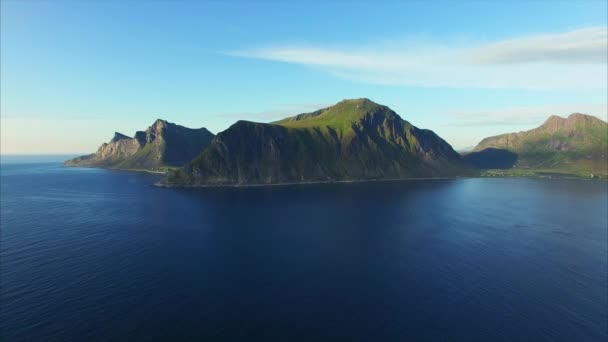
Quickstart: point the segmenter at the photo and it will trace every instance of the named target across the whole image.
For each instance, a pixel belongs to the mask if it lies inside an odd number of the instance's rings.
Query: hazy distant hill
[[[137,131],[133,139],[117,132],[110,141],[101,145],[96,153],[79,157],[66,161],[65,165],[114,168],[123,169],[148,169],[166,166],[182,166],[202,152],[215,136],[205,128],[195,129],[188,128],[159,119],[145,131]]]
[[[504,134],[483,139],[465,159],[471,163],[481,168],[528,168],[577,172],[599,173],[604,174],[608,173],[608,123],[593,116],[575,113],[565,118],[552,116],[537,128],[524,132]]]
[[[281,120],[270,124],[240,121],[217,135],[209,147],[197,158],[164,180],[167,185],[250,184],[265,184],[319,181],[377,179],[447,176],[466,173],[461,156],[446,142],[430,130],[419,129],[402,119],[388,107],[377,104],[367,99],[343,100],[331,107]]]

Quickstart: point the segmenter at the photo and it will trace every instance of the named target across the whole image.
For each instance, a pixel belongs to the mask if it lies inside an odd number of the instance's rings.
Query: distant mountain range
[[[566,118],[551,116],[541,127],[525,132],[504,134],[484,139],[468,153],[459,154],[446,142],[431,131],[415,127],[389,108],[366,99],[343,100],[333,106],[270,123],[239,121],[215,136],[205,128],[191,129],[159,119],[146,130],[137,132],[133,138],[117,133],[110,142],[102,144],[96,153],[66,161],[65,165],[136,170],[171,170],[161,183],[168,186],[246,185],[436,177],[469,176],[480,174],[474,169],[537,170],[567,172],[579,175],[597,174],[608,176],[608,123],[589,115],[573,114]]]
[[[133,138],[129,137],[117,132],[109,142],[101,145],[96,153],[79,157],[66,161],[65,165],[74,166],[97,167],[134,170],[143,170],[167,167],[180,167],[200,154],[210,143],[214,135],[205,128],[195,129],[188,128],[159,119],[144,131],[137,131]]]
[[[570,172],[577,174],[592,173],[608,175],[608,123],[590,115],[576,113],[564,118],[557,116],[551,116],[539,127],[528,131],[506,134],[485,138],[474,148],[472,153],[465,155],[465,160],[479,168],[488,169],[507,169],[511,168],[524,169],[551,170]]]
[[[271,123],[260,123],[239,121],[226,130],[218,134],[211,144],[202,154],[179,170],[168,176],[163,182],[168,185],[204,185],[273,184],[303,182],[311,182],[451,176],[467,174],[467,167],[459,154],[446,142],[430,130],[419,129],[404,120],[388,107],[377,104],[367,99],[343,100],[333,106],[310,113],[302,114]]]

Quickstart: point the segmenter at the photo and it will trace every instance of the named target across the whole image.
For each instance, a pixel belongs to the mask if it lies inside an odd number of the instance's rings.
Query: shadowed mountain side
[[[564,118],[552,115],[539,127],[531,130],[517,133],[504,134],[483,139],[474,149],[473,152],[482,152],[489,148],[509,151],[517,155],[517,161],[514,167],[523,168],[566,171],[580,174],[589,173],[608,175],[608,123],[590,115],[576,113]],[[477,164],[486,164],[491,161],[482,161],[487,157],[491,159],[496,156],[492,153],[472,154],[464,159],[474,159]]]
[[[225,131],[218,134],[209,147],[198,157],[182,169],[171,174],[162,182],[167,185],[186,186],[219,185],[276,184],[306,182],[451,176],[464,174],[468,171],[460,155],[453,150],[451,146],[431,131],[418,129],[402,119],[388,107],[379,105],[367,99],[344,100],[334,106],[311,113],[303,114],[269,124],[239,121]]]
[[[159,119],[145,131],[137,131],[132,139],[120,133],[116,133],[111,141],[101,145],[96,153],[79,157],[66,161],[65,164],[71,166],[80,166],[125,169],[148,169],[171,166],[176,167],[184,165],[202,152],[215,136],[205,128],[195,129],[188,128]]]
[[[469,153],[463,156],[464,160],[468,163],[479,169],[509,169],[514,167],[518,159],[517,154],[505,149],[488,148],[481,151]]]

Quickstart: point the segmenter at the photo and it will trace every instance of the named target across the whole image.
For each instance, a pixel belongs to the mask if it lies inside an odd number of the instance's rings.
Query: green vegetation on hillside
[[[497,156],[496,152],[487,153],[492,150],[503,150],[515,155],[516,159],[513,168],[521,169],[548,170],[575,175],[608,175],[608,123],[592,116],[581,114],[572,114],[566,119],[555,116],[550,117],[542,126],[529,131],[499,135],[483,139],[475,148],[472,153],[465,155],[465,160],[477,165],[500,164],[501,160]]]
[[[464,174],[468,172],[457,153],[444,141],[431,131],[418,129],[402,119],[388,107],[379,105],[367,99],[344,100],[334,106],[310,113],[302,114],[269,124],[239,121],[223,132],[219,133],[207,150],[181,170],[170,175],[164,182],[170,185],[249,184],[267,184],[323,181],[431,177]]]
[[[515,168],[511,169],[489,169],[481,170],[479,175],[482,177],[518,177],[541,178],[566,178],[589,179],[599,179],[608,180],[608,175],[604,174],[596,174],[583,171],[578,171],[580,172],[573,171],[549,169],[532,169]]]

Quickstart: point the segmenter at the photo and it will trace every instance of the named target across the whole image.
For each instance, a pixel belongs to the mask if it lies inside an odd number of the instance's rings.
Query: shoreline
[[[163,184],[159,182],[153,184],[154,186],[162,188],[237,188],[260,187],[274,187],[283,186],[304,185],[327,184],[361,183],[374,182],[408,181],[425,180],[453,180],[458,179],[479,178],[475,177],[461,176],[463,177],[432,177],[410,178],[375,179],[347,180],[314,181],[295,182],[275,183],[240,184],[218,184],[196,185],[173,185]]]
[[[195,185],[173,185],[163,184],[159,182],[153,184],[153,186],[161,188],[191,189],[218,188],[239,188],[262,187],[274,187],[285,186],[304,185],[327,184],[369,183],[374,182],[387,182],[410,181],[435,180],[448,180],[493,178],[508,179],[543,179],[547,180],[556,179],[579,180],[584,181],[601,181],[608,182],[608,178],[592,178],[572,176],[565,176],[561,177],[557,176],[456,176],[452,177],[431,177],[409,178],[376,179],[348,180],[315,181],[278,183],[258,184],[217,184]]]
[[[131,172],[146,173],[163,175],[167,175],[169,171],[159,171],[144,169],[129,169],[115,168],[111,168],[96,166],[71,165],[65,164],[64,162],[63,166],[66,167],[70,167],[100,169],[115,171]]]
[[[515,178],[540,179],[561,179],[591,181],[601,181],[608,182],[608,176],[600,176],[594,178],[569,174],[560,175],[557,173],[550,175],[544,175],[540,174],[534,175],[490,175],[460,176],[438,177],[393,178],[385,179],[364,179],[342,180],[310,181],[295,182],[275,183],[235,184],[215,184],[193,185],[173,185],[156,182],[150,185],[160,188],[190,189],[219,188],[241,188],[264,187],[272,187],[302,185],[335,184],[381,182],[414,181],[421,180],[451,180],[464,179],[487,178],[500,178],[504,179]],[[69,167],[96,168],[114,171],[146,173],[150,174],[166,176],[170,171],[160,171],[141,169],[130,169],[108,168],[92,166],[68,165],[64,164],[62,166]]]

